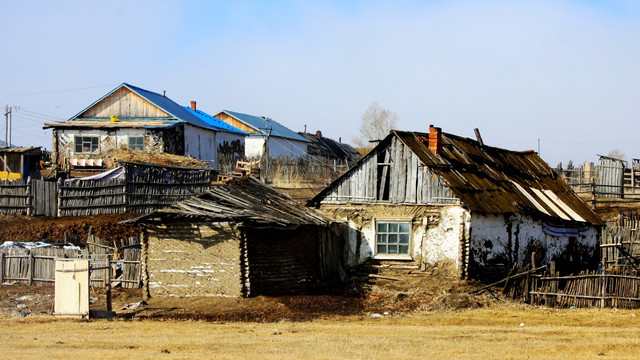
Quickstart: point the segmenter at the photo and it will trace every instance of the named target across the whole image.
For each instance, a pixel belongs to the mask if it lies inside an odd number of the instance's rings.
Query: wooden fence
[[[4,180],[0,181],[0,213],[5,214],[26,214],[31,207],[31,197],[29,189],[29,184],[25,183],[22,179],[17,179],[12,181]]]
[[[636,200],[640,199],[640,159],[634,159],[630,165],[625,161],[604,156],[601,156],[596,167],[593,163],[586,163],[576,168],[562,169],[558,169],[555,171],[563,177],[576,193],[591,195],[593,200],[602,199],[599,201],[612,201],[606,199],[623,199]]]
[[[150,212],[183,200],[191,196],[204,193],[211,186],[212,170],[178,168],[132,163],[125,163],[124,177],[110,180],[90,180],[70,182],[65,184],[59,184],[58,207],[58,216],[69,216],[92,215],[133,212]]]
[[[76,258],[80,256],[77,250],[52,247],[45,247],[29,249],[14,247],[10,248],[0,248],[0,284],[9,281],[14,281],[30,285],[37,284],[35,285],[53,284],[55,273],[55,258]]]
[[[636,212],[620,213],[618,219],[607,223],[605,227],[603,227],[601,241],[601,254],[602,258],[601,262],[604,269],[619,272],[629,272],[640,273],[640,213]]]
[[[132,288],[141,287],[141,253],[139,248],[130,248],[124,249],[124,259],[114,259],[114,252],[110,251],[109,247],[96,246],[106,251],[94,253],[85,252],[84,254],[78,250],[55,247],[45,247],[29,249],[16,247],[6,248],[0,248],[0,283],[12,282],[30,285],[40,285],[53,284],[55,280],[55,258],[90,258],[90,268],[94,269],[90,274],[90,281],[92,286],[105,286],[105,281],[110,279],[112,286],[119,285],[123,287]]]
[[[504,282],[502,293],[509,298],[522,300],[531,304],[562,308],[575,307],[625,308],[627,309],[640,308],[640,277],[634,275],[616,274],[595,271],[577,275],[561,276],[555,269],[555,262],[551,261],[547,272],[547,266],[535,268],[528,265],[519,269],[517,273],[515,271],[506,278],[496,283],[487,286],[474,292],[478,292],[488,290]]]
[[[148,212],[165,207],[194,195],[203,193],[210,188],[213,170],[209,169],[193,169],[130,163],[125,163],[125,177],[115,179],[101,180],[81,180],[70,182],[55,182],[40,180],[30,180],[26,183],[21,179],[0,182],[0,214],[12,214],[54,216],[74,216],[95,215],[130,212]]]
[[[532,278],[532,285],[530,295],[532,304],[545,305],[564,308],[571,307],[581,307],[620,308],[631,309],[640,308],[640,277],[624,275],[600,273],[594,273],[569,276],[536,276]]]

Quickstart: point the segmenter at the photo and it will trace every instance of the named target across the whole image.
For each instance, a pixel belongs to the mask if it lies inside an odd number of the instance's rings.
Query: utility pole
[[[7,147],[11,147],[11,136],[12,111],[17,109],[20,107],[14,106],[10,106],[6,105],[5,108],[5,146]]]

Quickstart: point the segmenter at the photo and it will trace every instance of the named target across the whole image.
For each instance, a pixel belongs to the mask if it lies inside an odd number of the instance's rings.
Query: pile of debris
[[[465,281],[461,279],[453,264],[446,262],[430,265],[421,266],[412,262],[388,262],[383,263],[370,261],[353,274],[352,279],[354,286],[359,287],[362,296],[366,298],[366,307],[370,312],[394,314],[417,311],[433,311],[485,307],[499,300],[485,294],[472,294],[481,284],[474,281]]]

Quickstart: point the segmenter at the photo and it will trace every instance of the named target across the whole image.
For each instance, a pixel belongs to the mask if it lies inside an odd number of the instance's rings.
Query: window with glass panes
[[[142,136],[130,136],[129,139],[129,149],[132,150],[142,151],[144,148],[144,137]]]
[[[98,151],[99,138],[95,136],[75,136],[75,153],[94,153]]]
[[[410,239],[410,222],[382,221],[378,221],[376,224],[376,254],[395,255],[409,255]]]

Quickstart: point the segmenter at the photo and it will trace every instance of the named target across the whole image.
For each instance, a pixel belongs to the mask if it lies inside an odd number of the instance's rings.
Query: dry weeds
[[[0,344],[0,352],[3,358],[36,358],[45,355],[49,358],[165,358],[271,359],[378,359],[382,358],[405,359],[427,358],[434,359],[545,359],[551,358],[574,359],[599,358],[634,359],[640,357],[640,340],[637,336],[640,326],[640,319],[631,311],[599,310],[551,310],[512,305],[491,308],[439,313],[415,313],[408,316],[378,318],[354,316],[302,322],[256,323],[215,323],[195,321],[96,321],[86,322],[64,319],[52,320],[48,317],[0,318],[0,331],[4,340]]]

